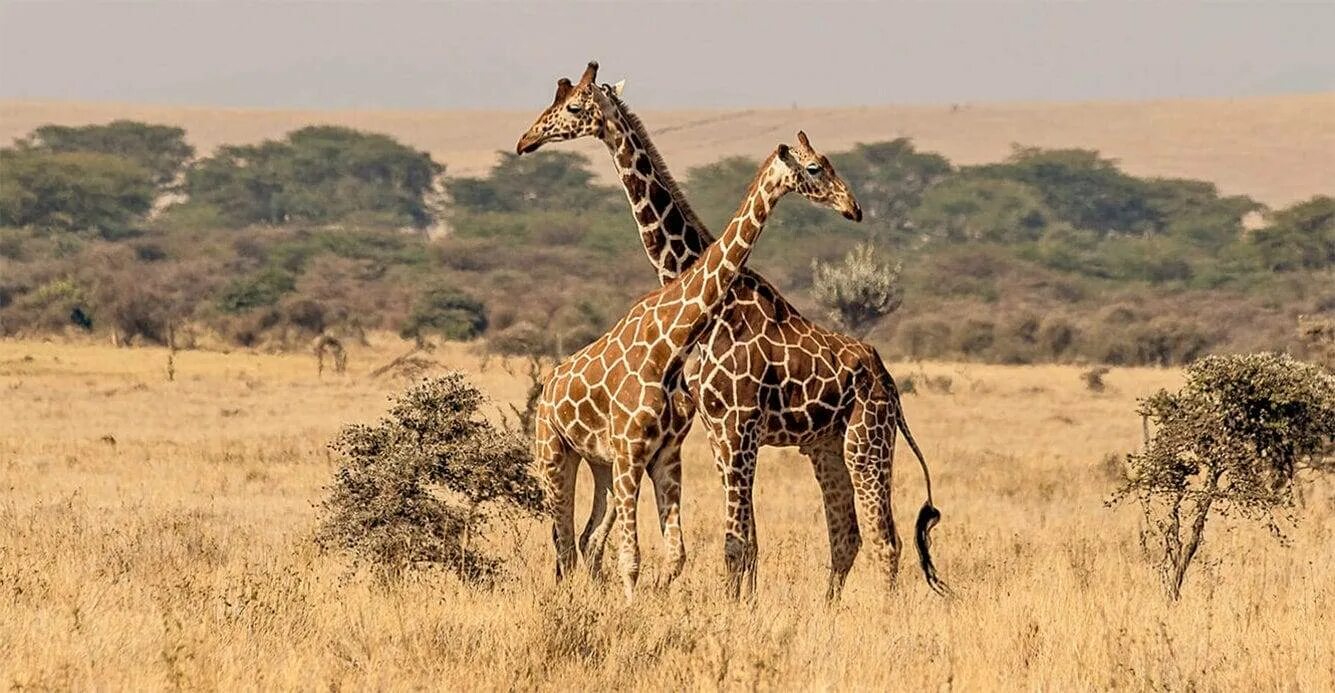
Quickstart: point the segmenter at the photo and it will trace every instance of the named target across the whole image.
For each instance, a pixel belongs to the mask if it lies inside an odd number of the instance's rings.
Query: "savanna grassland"
[[[315,509],[334,465],[325,445],[343,423],[373,421],[405,381],[369,378],[368,372],[405,347],[381,336],[352,351],[349,374],[318,379],[311,356],[187,351],[177,353],[175,382],[166,381],[166,349],[0,340],[0,685],[7,688],[190,689],[530,689],[1000,689],[1065,688],[1329,690],[1335,688],[1333,490],[1328,481],[1308,485],[1285,547],[1262,529],[1215,523],[1180,604],[1167,602],[1143,556],[1135,507],[1105,508],[1119,470],[1107,457],[1133,450],[1142,438],[1135,398],[1180,382],[1178,370],[1119,367],[1107,375],[1103,393],[1087,390],[1076,367],[892,363],[896,378],[916,377],[919,392],[905,397],[906,414],[932,465],[944,520],[934,534],[938,564],[956,596],[945,600],[932,594],[906,559],[897,591],[888,594],[864,559],[856,565],[842,603],[823,603],[827,552],[816,485],[806,462],[788,450],[765,451],[757,494],[761,556],[759,590],[753,603],[732,604],[722,596],[721,498],[703,440],[695,435],[685,453],[688,566],[682,579],[664,593],[645,589],[627,606],[616,587],[582,578],[557,587],[546,526],[529,520],[491,537],[498,551],[510,556],[509,576],[489,591],[466,587],[447,575],[421,575],[387,586],[314,548]],[[464,346],[450,345],[432,357],[467,372],[500,403],[521,400],[527,383],[494,358],[486,366]],[[922,499],[921,476],[902,446],[896,471],[897,514],[902,535]],[[649,522],[643,524],[650,580],[660,544]],[[923,388],[924,376],[949,378],[949,388]]]

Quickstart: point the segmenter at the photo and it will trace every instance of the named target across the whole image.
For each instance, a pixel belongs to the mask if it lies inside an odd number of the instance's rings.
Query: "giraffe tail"
[[[892,377],[886,372],[886,381],[892,395],[897,412],[897,426],[917,458],[924,476],[927,498],[919,513],[915,524],[914,539],[921,568],[928,586],[937,593],[944,596],[949,594],[950,590],[940,579],[930,553],[930,532],[941,520],[941,512],[933,504],[930,472],[922,452],[909,430],[900,401],[900,395]]]

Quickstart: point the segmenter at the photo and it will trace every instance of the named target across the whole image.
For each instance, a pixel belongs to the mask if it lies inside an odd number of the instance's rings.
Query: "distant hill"
[[[1037,146],[1094,148],[1121,161],[1125,170],[1136,175],[1202,178],[1216,182],[1224,193],[1249,195],[1275,207],[1335,189],[1335,93],[1221,100],[1181,100],[1142,102],[1016,103],[735,110],[647,111],[641,113],[668,161],[679,172],[732,154],[758,157],[802,127],[822,149],[835,152],[856,143],[912,136],[920,149],[938,151],[960,165],[1004,159],[1013,143]],[[331,123],[388,133],[413,146],[427,150],[454,175],[477,175],[491,167],[495,150],[508,150],[551,97],[547,93],[533,95],[533,108],[527,111],[321,111],[271,110],[102,103],[0,101],[0,142],[6,143],[44,123],[79,124],[125,118],[178,125],[187,129],[192,143],[205,152],[222,143],[237,143],[269,138],[311,123]],[[596,142],[568,146],[591,154],[600,175],[611,176]],[[628,102],[634,106],[636,84],[629,85]]]

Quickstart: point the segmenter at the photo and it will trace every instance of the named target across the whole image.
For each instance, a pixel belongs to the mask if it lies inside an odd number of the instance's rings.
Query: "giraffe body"
[[[891,512],[890,471],[897,429],[906,436],[927,477],[927,466],[905,423],[895,385],[874,347],[819,326],[804,318],[765,278],[744,267],[724,299],[716,320],[699,342],[697,370],[689,374],[683,408],[697,405],[726,491],[725,556],[731,590],[736,594],[744,581],[754,588],[757,544],[752,501],[757,451],[762,446],[795,446],[811,460],[824,502],[831,556],[827,597],[837,597],[865,536],[889,584],[894,584],[901,548]],[[713,240],[676,185],[641,122],[619,101],[619,88],[597,87],[587,78],[576,88],[558,86],[557,99],[517,145],[522,154],[550,141],[597,135],[609,149],[633,212],[646,253],[663,283],[669,283],[693,265]],[[915,532],[922,567],[931,587],[941,589],[927,550],[927,532],[939,516],[932,505],[928,475],[928,500],[920,513]],[[581,548],[595,567],[610,520],[597,502],[581,540]],[[680,462],[671,456],[680,446],[680,439],[664,451],[662,464],[679,470]]]
[[[663,527],[671,555],[667,579],[678,573],[685,557],[680,526],[680,479],[679,446],[690,426],[693,411],[685,389],[684,366],[687,353],[707,330],[747,259],[773,207],[791,190],[815,202],[840,210],[847,218],[861,220],[861,210],[826,158],[813,150],[804,133],[799,133],[800,148],[781,145],[762,165],[732,221],[718,241],[710,245],[695,264],[672,281],[638,301],[612,329],[558,365],[539,399],[536,421],[535,459],[548,491],[559,577],[572,570],[576,559],[573,519],[574,480],[581,458],[598,467],[611,463],[612,475],[594,474],[609,486],[619,534],[619,569],[628,598],[639,578],[637,507],[641,478],[647,470],[654,476]]]

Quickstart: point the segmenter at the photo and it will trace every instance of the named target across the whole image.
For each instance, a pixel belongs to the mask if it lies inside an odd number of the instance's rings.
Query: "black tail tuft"
[[[915,527],[915,542],[920,561],[921,568],[928,584],[935,592],[944,596],[949,594],[949,589],[939,578],[930,555],[930,544],[929,531],[940,521],[941,513],[929,502],[924,503],[918,516]]]

